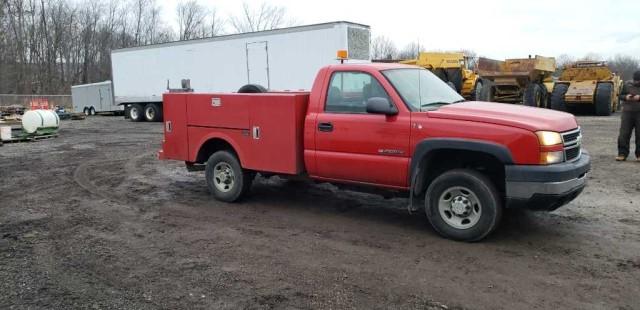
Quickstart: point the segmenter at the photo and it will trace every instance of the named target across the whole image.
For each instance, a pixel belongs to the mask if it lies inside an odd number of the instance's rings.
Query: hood
[[[433,111],[428,111],[427,116],[434,118],[453,119],[458,120],[489,123],[520,128],[532,131],[546,130],[560,132],[568,131],[577,128],[577,124],[574,115],[567,113],[553,110],[530,107],[520,105],[484,102],[465,102],[445,106]]]

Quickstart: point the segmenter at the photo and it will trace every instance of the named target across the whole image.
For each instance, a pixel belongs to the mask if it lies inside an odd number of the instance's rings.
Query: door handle
[[[319,123],[318,128],[319,131],[324,132],[332,132],[333,130],[333,124],[329,122],[324,122],[326,123]]]

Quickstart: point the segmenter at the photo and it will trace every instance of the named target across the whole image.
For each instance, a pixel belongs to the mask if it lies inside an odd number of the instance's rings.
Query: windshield
[[[463,97],[461,96],[447,84],[428,70],[417,68],[408,68],[406,69],[393,69],[382,71],[383,74],[395,88],[406,104],[419,111],[436,109],[440,106],[464,101]]]

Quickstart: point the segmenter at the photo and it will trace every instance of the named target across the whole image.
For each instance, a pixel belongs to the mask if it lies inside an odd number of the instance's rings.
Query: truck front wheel
[[[249,171],[242,169],[236,156],[230,152],[226,151],[219,151],[211,155],[207,162],[205,172],[207,185],[209,190],[216,199],[225,202],[234,202],[240,200],[248,191],[251,186],[254,175]]]
[[[502,212],[501,199],[493,183],[484,175],[476,171],[468,169],[456,169],[444,173],[436,178],[430,185],[425,195],[425,210],[429,221],[433,227],[440,235],[453,240],[472,242],[481,240],[491,233],[497,226],[501,218]]]

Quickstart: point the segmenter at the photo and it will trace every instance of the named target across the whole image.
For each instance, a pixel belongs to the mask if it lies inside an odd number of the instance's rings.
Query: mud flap
[[[412,177],[410,186],[409,203],[407,207],[407,210],[410,215],[419,210],[419,208],[418,207],[414,207],[414,200],[416,200],[416,198],[414,195],[415,190],[415,186],[417,179],[418,176],[420,172],[420,167],[417,167],[415,172]]]

